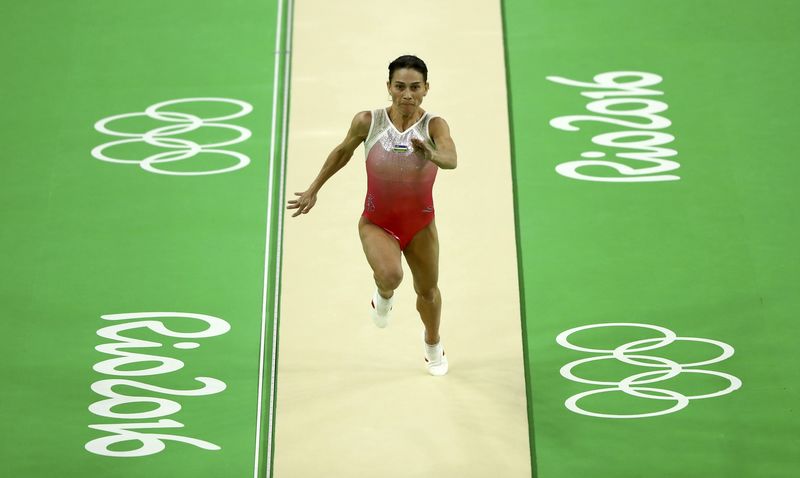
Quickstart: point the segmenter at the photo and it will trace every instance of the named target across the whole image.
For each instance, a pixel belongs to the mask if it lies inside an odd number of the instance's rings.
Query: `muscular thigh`
[[[428,226],[416,234],[403,252],[413,276],[415,289],[420,290],[428,290],[437,286],[438,282],[438,273],[439,251],[438,235],[434,220]]]
[[[379,274],[390,273],[398,273],[402,274],[402,269],[400,261],[401,252],[397,240],[380,227],[373,224],[362,216],[359,221],[359,233],[365,255],[373,271]]]

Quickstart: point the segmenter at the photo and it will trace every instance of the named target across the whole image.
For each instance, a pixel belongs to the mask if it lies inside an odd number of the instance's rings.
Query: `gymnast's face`
[[[403,68],[394,71],[391,79],[387,84],[388,91],[392,98],[393,106],[402,113],[413,113],[421,104],[429,89],[429,84],[423,80],[423,74],[411,68]]]

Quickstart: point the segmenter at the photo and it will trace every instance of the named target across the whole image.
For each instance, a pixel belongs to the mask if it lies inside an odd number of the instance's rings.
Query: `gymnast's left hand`
[[[434,146],[428,141],[423,141],[418,138],[412,138],[411,142],[414,148],[414,154],[420,156],[429,161],[433,161],[433,158],[436,150]]]

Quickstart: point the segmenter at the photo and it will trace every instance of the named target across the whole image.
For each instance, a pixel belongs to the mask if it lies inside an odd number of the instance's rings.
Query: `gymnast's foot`
[[[443,346],[440,340],[436,345],[430,345],[424,342],[425,348],[425,359],[428,373],[434,376],[442,376],[448,373],[448,363]]]
[[[386,299],[381,296],[377,289],[376,289],[371,302],[372,307],[371,312],[373,321],[378,328],[385,328],[388,324],[390,316],[390,311],[392,310],[393,298]]]

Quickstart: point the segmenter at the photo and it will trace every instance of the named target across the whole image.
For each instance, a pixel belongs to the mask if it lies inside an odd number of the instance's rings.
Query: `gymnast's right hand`
[[[301,214],[307,214],[315,204],[317,199],[317,193],[310,189],[302,193],[296,192],[294,194],[299,197],[288,201],[287,209],[298,209],[291,217],[295,217]]]

